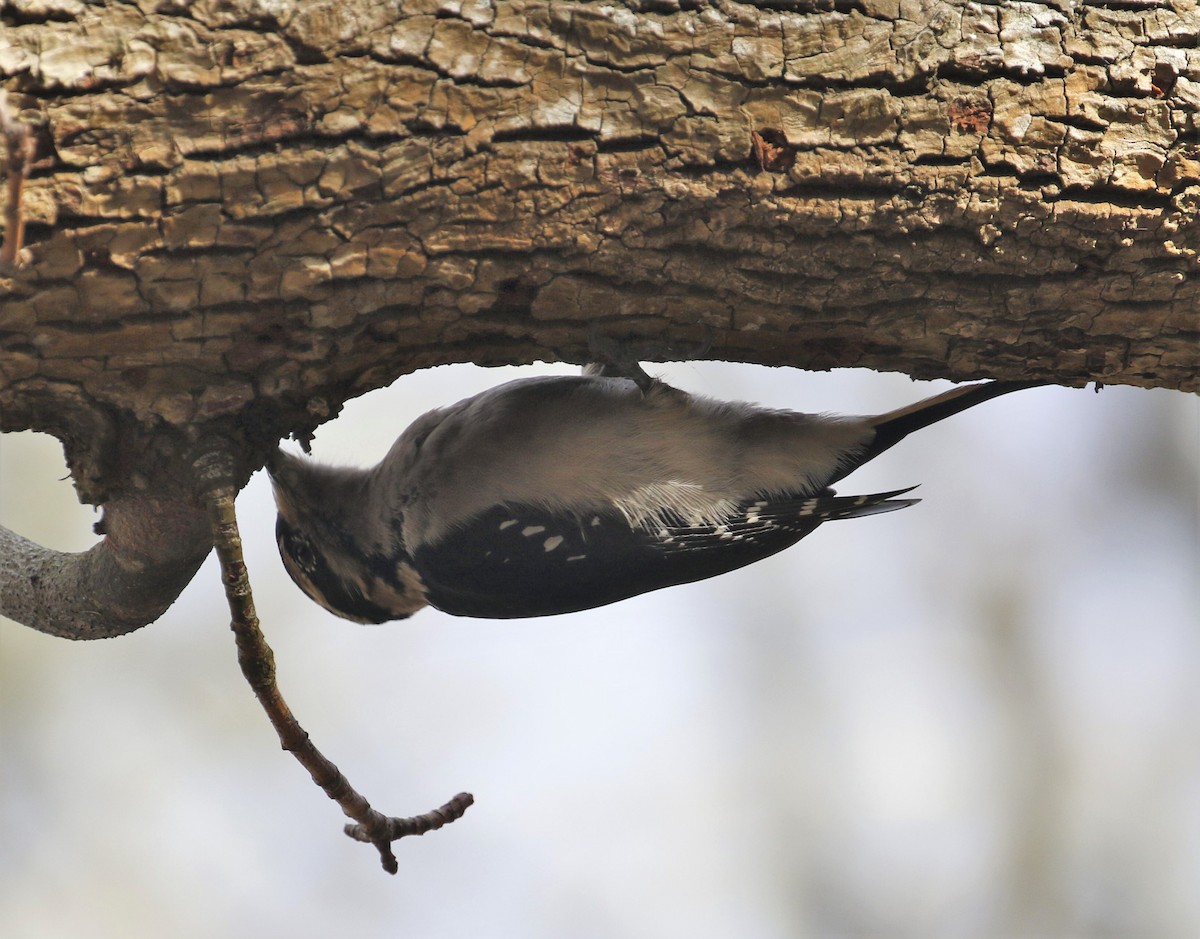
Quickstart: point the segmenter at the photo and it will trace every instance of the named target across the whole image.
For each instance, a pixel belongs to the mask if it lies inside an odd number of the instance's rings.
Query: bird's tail
[[[835,496],[831,489],[808,501],[812,506],[809,514],[819,516],[822,521],[861,517],[869,515],[880,514],[912,506],[920,502],[919,498],[900,499],[896,498],[911,492],[918,487],[913,486],[902,489],[881,493],[851,497]]]
[[[875,428],[875,437],[861,455],[828,482],[833,483],[893,446],[910,434],[990,399],[1016,391],[1049,384],[1051,382],[1039,380],[1008,380],[973,384],[957,387],[905,407],[870,418],[869,423]]]

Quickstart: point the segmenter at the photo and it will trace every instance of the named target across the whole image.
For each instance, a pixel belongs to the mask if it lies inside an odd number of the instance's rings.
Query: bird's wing
[[[458,525],[435,543],[420,546],[412,557],[433,606],[451,614],[495,618],[541,616],[589,609],[660,588],[707,578],[748,565],[794,544],[825,521],[891,511],[916,503],[916,499],[895,499],[910,489],[864,496],[839,498],[830,491],[817,496],[761,498],[744,502],[720,524],[691,525],[667,521],[648,527],[633,525],[617,508],[580,515],[562,514],[529,505],[493,507]]]

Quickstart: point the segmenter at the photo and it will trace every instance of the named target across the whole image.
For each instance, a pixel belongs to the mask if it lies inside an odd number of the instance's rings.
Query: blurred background
[[[1197,936],[1200,925],[1200,398],[1111,386],[1100,393],[1051,387],[1020,392],[923,431],[838,485],[844,495],[921,484],[919,507],[882,516],[830,523],[792,549],[740,572],[564,618],[498,622],[455,619],[428,609],[407,622],[368,628],[336,619],[306,599],[288,580],[275,551],[269,482],[259,473],[237,502],[259,614],[277,657],[282,691],[316,742],[382,812],[421,813],[466,788],[478,801],[459,823],[398,845],[399,876],[384,875],[375,852],[342,836],[343,818],[279,744],[240,675],[214,559],[158,624],[118,639],[73,644],[0,620],[0,936],[24,937],[399,936],[621,937],[990,937]],[[696,362],[650,369],[689,391],[808,411],[880,413],[947,387],[856,370],[827,374]],[[459,366],[425,371],[358,400],[318,433],[313,453],[328,462],[372,464],[416,415],[516,376],[571,368],[488,369]],[[95,514],[77,503],[55,439],[27,434],[0,436],[0,523],[59,550],[87,549]]]

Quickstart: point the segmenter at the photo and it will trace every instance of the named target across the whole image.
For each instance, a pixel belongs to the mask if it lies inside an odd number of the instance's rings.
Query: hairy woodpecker
[[[813,415],[693,396],[643,375],[634,379],[586,373],[579,375],[514,380],[419,418],[401,434],[384,459],[372,469],[334,468],[278,450],[269,464],[278,509],[277,542],[291,578],[315,601],[340,617],[368,624],[404,618],[429,605],[452,614],[494,618],[531,617],[589,609],[660,588],[712,577],[765,558],[799,541],[825,521],[887,512],[916,504],[908,489],[851,497],[838,496],[828,487],[911,433],[984,401],[1044,382],[1000,381],[959,387],[904,408],[874,417]]]

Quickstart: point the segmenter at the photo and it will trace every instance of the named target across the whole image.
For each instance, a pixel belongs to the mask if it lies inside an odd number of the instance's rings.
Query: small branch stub
[[[775,128],[762,128],[751,133],[751,143],[753,155],[761,171],[771,173],[787,173],[796,161],[796,150],[791,145],[782,131]]]
[[[25,222],[22,204],[24,185],[35,151],[36,143],[28,125],[17,120],[9,109],[6,93],[0,89],[0,135],[4,137],[6,154],[5,166],[6,182],[6,195],[4,213],[4,236],[0,248],[0,270],[13,267],[21,261]]]

